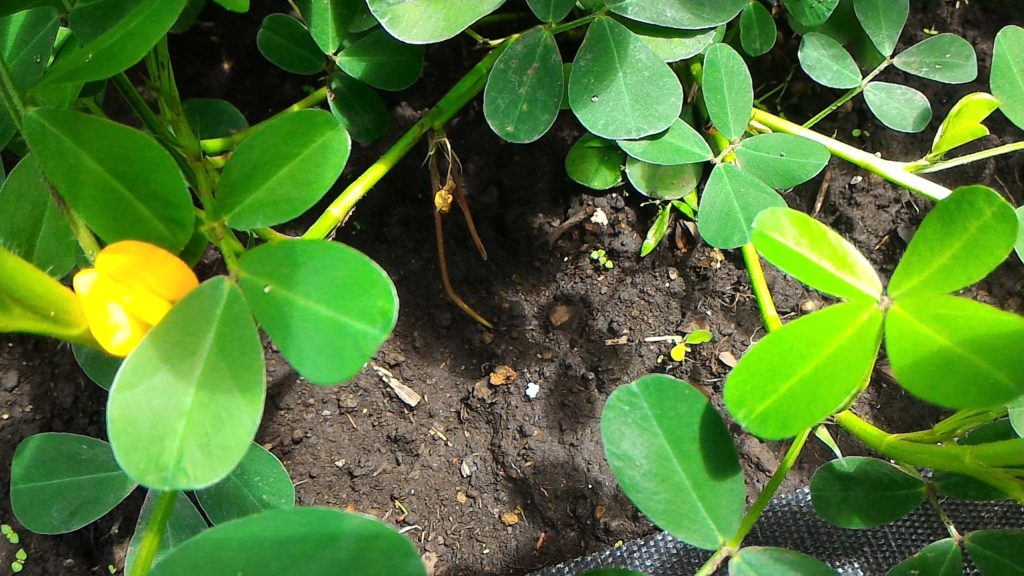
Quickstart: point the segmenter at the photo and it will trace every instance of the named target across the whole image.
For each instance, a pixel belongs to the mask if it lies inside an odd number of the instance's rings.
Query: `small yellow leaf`
[[[686,343],[680,343],[673,347],[670,352],[670,356],[673,360],[677,362],[681,362],[684,360],[687,349]]]

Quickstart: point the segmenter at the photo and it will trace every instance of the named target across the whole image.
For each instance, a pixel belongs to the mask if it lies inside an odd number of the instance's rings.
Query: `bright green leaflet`
[[[323,71],[325,60],[324,55],[305,27],[295,19],[284,14],[276,13],[267,16],[263,21],[256,38],[258,48],[265,58],[283,70],[302,75],[314,75]]]
[[[273,454],[254,443],[234,471],[215,485],[196,492],[199,503],[208,518],[215,525],[268,510],[293,507],[295,502],[295,490],[290,477],[283,465]]]
[[[684,164],[668,166],[647,163],[633,158],[627,158],[626,171],[629,181],[639,192],[648,197],[660,200],[673,200],[681,198],[695,190],[703,172],[703,163]]]
[[[398,307],[396,290],[384,270],[359,251],[339,243],[314,240],[297,240],[263,245],[245,253],[239,261],[239,281],[246,298],[260,324],[296,371],[315,385],[333,385],[349,379],[358,373],[389,335],[396,322]]]
[[[869,262],[854,246],[834,231],[808,215],[787,208],[765,210],[754,220],[752,238],[756,248],[771,263],[796,279],[823,293],[853,301],[876,302],[881,298],[882,288],[881,281]]]
[[[620,23],[608,17],[600,17],[592,23],[574,61],[569,81],[569,103],[578,120],[593,134],[613,140],[641,138],[665,130],[678,118],[681,111],[683,96],[680,82],[674,73],[643,40]]]
[[[230,11],[242,13],[247,12],[249,9],[250,0],[214,0],[217,4]]]
[[[323,508],[303,507],[266,512],[214,527],[183,543],[151,570],[150,576],[236,576],[241,573],[247,576],[279,576],[287,574],[337,574],[342,567],[346,576],[426,576],[418,552],[406,538],[375,518]]]
[[[1020,260],[1024,261],[1024,206],[1016,208],[1015,212],[1018,220],[1018,233],[1014,248]]]
[[[1024,396],[1022,396],[1008,404],[1008,416],[1014,430],[1019,437],[1024,437]]]
[[[0,4],[0,17],[5,17],[9,15],[39,7],[43,7],[48,6],[58,10],[64,10],[66,7],[61,0],[8,0]]]
[[[503,52],[496,62],[488,78],[484,93],[484,115],[491,129],[506,141],[517,143],[533,142],[545,134],[553,124],[558,114],[563,92],[562,62],[558,47],[550,31],[542,27],[536,27],[526,32]]]
[[[753,92],[751,76],[742,57],[733,48],[723,43],[717,43],[710,46],[705,54],[702,86],[704,99],[711,120],[720,133],[731,141],[740,138],[745,132],[752,113],[753,99]]]
[[[684,30],[657,26],[634,21],[626,21],[625,25],[648,44],[661,59],[668,63],[680,61],[695,56],[703,51],[714,42],[719,41],[724,34],[724,26],[708,29]]]
[[[608,189],[620,184],[622,180],[622,167],[626,160],[625,155],[614,143],[594,136],[590,134],[585,134],[570,148],[565,161],[565,168],[568,176],[576,182],[591,189],[602,190]]]
[[[839,573],[827,565],[810,556],[788,549],[756,546],[743,548],[729,562],[729,576],[835,576]]]
[[[744,480],[734,445],[721,417],[703,394],[685,382],[665,375],[652,374],[617,389],[609,396],[601,416],[601,434],[607,460],[622,490],[638,508],[663,530],[691,545],[708,550],[715,549],[738,529],[744,506]]]
[[[914,555],[901,562],[886,573],[886,576],[963,576],[963,560],[960,548],[950,537],[930,544]]]
[[[1024,575],[1024,529],[995,529],[974,531],[967,534],[965,540],[969,556],[980,570],[983,576],[1019,576]]]
[[[197,489],[212,485],[228,475],[247,452],[261,419],[266,389],[263,350],[256,326],[238,288],[224,276],[218,276],[203,283],[173,308],[126,359],[111,387],[107,407],[107,428],[113,450],[124,471],[141,484],[158,490]]]
[[[11,464],[11,506],[18,521],[28,529],[40,534],[56,534],[74,531],[102,517],[127,496],[137,486],[119,467],[107,443],[94,438],[72,434],[44,433],[28,437],[19,444]]]
[[[14,14],[0,19],[0,55],[7,64],[15,87],[23,94],[42,76],[47,64],[47,58],[53,46],[59,24],[58,14],[53,8],[44,6]],[[15,132],[15,127],[5,107],[0,107],[0,148],[4,148]]]
[[[946,152],[962,145],[989,135],[989,130],[981,123],[994,111],[1000,107],[1000,101],[991,95],[983,92],[976,92],[962,97],[949,112],[937,131],[931,151],[927,157],[930,161],[940,159]]]
[[[207,529],[208,525],[187,495],[179,493],[161,539],[153,563],[157,563],[184,542]],[[152,514],[160,493],[151,490],[147,494],[126,554],[124,574],[130,574],[136,558],[144,533],[150,523]]]
[[[827,164],[830,158],[828,150],[820,144],[800,137],[787,134],[773,133],[757,135],[743,140],[734,150],[738,166],[771,187],[778,189],[791,188],[809,180],[818,174]]]
[[[121,358],[113,357],[98,349],[80,344],[76,344],[71,347],[76,361],[91,381],[105,390],[109,389],[122,362]]]
[[[384,103],[376,92],[363,83],[339,72],[329,77],[329,86],[334,97],[328,99],[329,108],[341,126],[349,132],[353,140],[362,143],[368,143],[376,140],[386,134],[392,124],[392,117]]]
[[[796,19],[801,25],[808,27],[815,27],[824,23],[828,20],[839,3],[839,0],[783,0],[783,4],[792,17]]]
[[[909,0],[853,0],[856,17],[878,51],[885,56],[891,55],[896,45],[908,18],[909,12]]]
[[[65,200],[86,222],[99,237],[108,243],[124,239],[142,240],[162,247],[173,253],[179,252],[192,236],[195,215],[191,197],[177,165],[168,152],[149,135],[118,123],[68,110],[36,108],[24,116],[25,137],[29,147],[43,171]]]
[[[879,459],[855,456],[833,460],[820,467],[812,477],[810,487],[814,509],[821,518],[836,526],[854,529],[869,528],[883,525],[902,517],[918,507],[925,499],[926,491],[924,482],[889,463]]]
[[[12,253],[0,245],[0,289],[0,332],[23,332],[50,336],[71,342],[95,345],[77,297],[71,290],[52,278],[35,266]]]
[[[918,294],[895,299],[886,317],[886,346],[892,370],[901,386],[917,397],[947,408],[980,408],[1003,405],[1024,394],[1024,317],[970,300],[953,296]]]
[[[637,140],[619,140],[616,144],[631,157],[651,164],[668,165],[675,165],[702,162],[712,159],[713,154],[709,146],[702,136],[692,127],[681,119],[676,119],[667,131],[656,135]]]
[[[841,89],[850,89],[860,85],[862,78],[859,68],[850,53],[835,40],[820,33],[813,32],[805,35],[802,40],[798,52],[798,58],[802,69],[815,81],[827,87]]]
[[[849,403],[867,382],[881,341],[883,313],[873,303],[860,301],[837,304],[790,322],[752,346],[726,379],[724,394],[725,404],[735,420],[750,432],[766,440],[779,440],[790,437],[820,422]]]
[[[700,201],[698,225],[701,237],[711,245],[717,248],[728,249],[736,248],[750,241],[751,226],[756,216],[764,209],[785,206],[785,201],[777,192],[750,174],[731,164],[720,164],[715,166],[705,185]]]
[[[203,98],[192,98],[184,101],[182,105],[186,118],[195,135],[201,139],[206,139],[226,137],[248,128],[249,124],[242,113],[232,104],[226,100]]]
[[[951,84],[957,84],[971,82],[977,77],[977,60],[973,46],[965,39],[955,34],[943,33],[926,39],[895,56],[892,63],[899,69],[915,75],[936,81]]]
[[[605,2],[613,12],[634,20],[671,28],[690,29],[710,28],[729,22],[739,14],[748,0],[689,0],[683,3],[676,0],[606,0]]]
[[[323,197],[340,175],[348,158],[351,146],[350,137],[329,112],[321,110],[300,110],[272,120],[247,137],[232,155],[222,173],[217,188],[216,205],[218,217],[224,217],[233,228],[245,230],[278,224],[299,216]]]
[[[84,43],[91,42],[108,30],[114,27],[132,11],[138,7],[142,0],[78,0],[68,12],[67,18],[68,26],[78,40]]]
[[[163,0],[159,1],[142,1],[114,26],[108,29],[95,39],[86,43],[70,57],[56,62],[44,76],[42,83],[50,85],[62,83],[85,82],[107,78],[130,67],[141,60],[169,30],[183,10],[187,0]]]
[[[671,214],[672,206],[669,202],[660,206],[658,214],[654,222],[648,230],[640,250],[640,256],[643,257],[651,253],[660,243],[667,233]]]
[[[757,0],[748,4],[740,14],[740,39],[742,48],[748,55],[756,57],[764,54],[770,51],[776,42],[777,30],[773,17],[764,5]]]
[[[298,0],[297,4],[311,36],[317,45],[324,54],[332,54],[337,51],[347,31],[349,25],[355,17],[360,0]]]
[[[373,15],[391,35],[409,44],[430,44],[440,42],[456,36],[478,20],[489,14],[504,4],[505,0],[366,0]]]
[[[393,91],[402,90],[414,84],[422,72],[424,56],[424,47],[400,42],[382,30],[376,30],[364,36],[341,51],[335,61],[340,69],[351,76],[375,88]]]
[[[1006,26],[997,34],[994,45],[990,75],[990,85],[992,93],[1000,102],[1000,108],[1004,115],[1018,127],[1024,127],[1024,28],[1017,26]]]
[[[927,96],[915,89],[904,85],[875,81],[869,83],[865,88],[863,94],[868,107],[877,118],[886,126],[896,131],[908,133],[917,133],[923,131],[928,125],[932,117],[932,110]]]
[[[1012,250],[1018,228],[1017,218],[1012,207],[995,191],[985,186],[976,185],[958,188],[948,197],[936,205],[924,220],[908,246],[889,283],[888,292],[892,298],[900,300],[906,297],[927,294],[944,294],[964,288],[982,279],[998,266]]]
[[[527,0],[527,4],[536,17],[543,22],[558,22],[567,16],[575,5],[575,0]]]
[[[0,189],[0,214],[6,215],[0,221],[0,241],[8,249],[29,261],[55,278],[59,279],[66,275],[75,265],[77,244],[66,219],[57,207],[50,190],[32,155],[28,155],[19,162]]]

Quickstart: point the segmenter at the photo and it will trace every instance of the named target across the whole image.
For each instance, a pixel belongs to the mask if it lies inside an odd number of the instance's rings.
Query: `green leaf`
[[[214,527],[183,543],[151,570],[150,576],[235,576],[242,573],[248,576],[280,576],[284,574],[336,574],[343,569],[346,576],[426,576],[418,554],[409,540],[375,518],[323,508],[301,507],[266,512]]]
[[[107,244],[124,239],[142,240],[162,247],[177,254],[191,238],[195,220],[191,197],[177,165],[169,153],[149,135],[117,123],[72,111],[49,108],[36,108],[24,116],[25,137],[31,151],[45,174],[66,201]]]
[[[893,52],[908,18],[909,12],[909,0],[853,0],[856,17],[878,51],[884,56],[890,56]]]
[[[375,30],[348,46],[337,55],[336,62],[340,69],[351,76],[375,88],[392,91],[402,90],[414,84],[423,70],[424,47],[403,43],[382,30]]]
[[[776,42],[777,28],[771,13],[758,0],[748,4],[742,11],[739,22],[741,46],[747,54],[754,57],[762,55],[770,51]]]
[[[555,40],[550,31],[543,27],[536,27],[526,32],[500,55],[489,75],[484,93],[484,115],[493,131],[507,141],[517,143],[533,142],[545,134],[553,124],[558,114],[563,92],[562,60]]]
[[[967,549],[971,559],[979,569],[983,576],[1017,576],[1024,575],[1024,529],[1015,528],[1011,529],[994,529],[973,531],[967,534],[965,541]]]
[[[116,25],[138,7],[142,0],[77,0],[68,12],[67,19],[70,30],[79,41],[85,43],[91,42]]]
[[[50,85],[64,83],[85,82],[107,78],[127,69],[141,60],[171,28],[185,7],[187,0],[164,0],[160,1],[142,1],[114,25],[92,40],[87,42],[70,57],[54,63],[41,82]]]
[[[810,487],[814,509],[821,518],[836,526],[853,529],[870,528],[890,523],[902,517],[915,509],[924,501],[926,494],[925,482],[882,460],[855,456],[833,460],[820,467],[812,477]]]
[[[990,85],[992,94],[1000,101],[1000,109],[1007,118],[1019,128],[1024,128],[1024,28],[1010,25],[1003,28],[996,36],[994,45],[990,75]]]
[[[641,22],[673,28],[686,29],[710,28],[729,22],[737,16],[746,4],[748,0],[689,0],[683,3],[676,0],[604,0],[612,12]]]
[[[867,84],[863,92],[866,103],[874,115],[886,126],[896,131],[910,133],[921,132],[926,128],[932,117],[932,110],[927,96],[915,89],[903,85],[875,81]]]
[[[478,20],[494,11],[503,4],[506,0],[366,0],[373,15],[391,35],[409,44],[431,44],[447,40],[459,34]]]
[[[310,35],[324,54],[332,54],[337,51],[348,29],[349,25],[355,17],[361,4],[360,0],[298,0],[297,4],[303,19],[307,26]]]
[[[324,55],[305,27],[295,19],[285,14],[274,13],[267,16],[263,21],[256,38],[258,49],[266,59],[283,70],[300,75],[313,75],[323,72],[325,62]]]
[[[862,80],[862,76],[858,67],[852,56],[835,40],[819,33],[813,32],[805,35],[802,40],[798,52],[798,58],[802,69],[815,81],[827,87],[841,89],[849,89],[859,86]]]
[[[208,529],[207,523],[186,494],[178,493],[171,514],[166,524],[153,561],[156,564],[184,542]],[[151,522],[153,514],[160,492],[150,490],[147,494],[126,554],[125,561],[124,573],[130,575],[145,533]]]
[[[1024,394],[1024,356],[1020,352],[1024,343],[1024,318],[968,299],[944,295],[917,294],[895,300],[886,317],[886,334],[887,350],[892,370],[901,386],[919,398],[949,408],[986,408],[1005,404]]]
[[[1024,437],[1024,396],[1022,396],[1008,404],[1008,416],[1014,430],[1019,437]]]
[[[724,35],[724,26],[707,29],[683,30],[652,25],[634,21],[625,21],[624,25],[648,44],[655,53],[667,63],[675,62],[693,57],[702,52],[713,43],[720,40]]]
[[[729,140],[735,140],[743,135],[752,114],[753,98],[752,80],[745,63],[740,55],[727,44],[718,43],[710,46],[705,54],[703,77],[703,94],[710,118],[718,130]]]
[[[726,379],[724,394],[725,404],[732,415],[745,429],[765,440],[779,440],[790,437],[822,421],[851,402],[867,382],[881,341],[883,313],[872,303],[860,301],[837,304],[792,321],[759,341],[746,353]]]
[[[44,534],[56,534],[74,531],[104,516],[133,491],[136,485],[119,467],[107,443],[94,438],[72,434],[44,433],[28,437],[19,444],[11,465],[11,504],[13,512],[20,523],[33,532]]]
[[[783,0],[783,4],[789,13],[802,25],[808,27],[815,27],[819,26],[827,21],[839,3],[839,0]]]
[[[1020,260],[1024,262],[1024,206],[1020,206],[1015,211],[1018,221],[1018,233],[1014,248]]]
[[[224,168],[217,186],[216,207],[218,216],[226,219],[233,228],[246,230],[279,224],[299,216],[323,197],[340,175],[348,158],[351,146],[350,137],[331,114],[322,110],[299,110],[271,120],[250,135],[239,145]]]
[[[943,294],[958,290],[981,280],[999,265],[1012,250],[1018,228],[1017,218],[1012,207],[995,191],[985,186],[975,185],[958,188],[948,197],[937,204],[922,222],[892,276],[888,289],[890,296],[895,299],[924,294]]]
[[[233,12],[242,13],[248,12],[250,4],[250,0],[212,0],[225,9]]]
[[[745,171],[772,187],[778,189],[792,188],[813,178],[826,166],[830,158],[828,150],[822,145],[807,139],[787,134],[772,133],[758,135],[743,140],[734,150],[738,165]]]
[[[559,22],[567,16],[575,5],[575,0],[527,0],[527,4],[536,17],[543,22]]]
[[[717,164],[708,179],[700,199],[698,226],[701,237],[712,246],[724,249],[736,248],[750,241],[751,226],[756,216],[764,209],[785,206],[785,201],[777,192],[750,174],[731,164]]]
[[[993,96],[983,92],[976,92],[962,97],[953,107],[944,119],[937,132],[930,152],[926,158],[932,161],[940,159],[945,153],[957,147],[989,135],[989,130],[981,123],[994,111],[1000,107],[1000,101]]]
[[[216,484],[207,488],[196,492],[197,499],[204,512],[213,524],[219,524],[268,510],[293,507],[295,503],[295,490],[290,477],[283,465],[274,455],[257,444],[252,444],[245,456],[232,473]]]
[[[124,359],[111,356],[96,348],[75,343],[72,348],[75,360],[89,378],[96,384],[105,390],[109,389]]]
[[[227,137],[248,128],[249,124],[243,114],[232,104],[226,100],[203,98],[191,98],[184,101],[182,105],[185,116],[190,126],[197,137],[201,139],[207,139]]]
[[[24,94],[34,85],[44,72],[59,26],[58,14],[52,7],[42,6],[19,12],[0,19],[0,55],[9,67],[12,82],[19,92]],[[15,126],[8,113],[5,105],[0,110],[0,149],[4,148],[15,132]]]
[[[665,375],[652,374],[617,389],[609,396],[601,416],[601,434],[607,460],[621,488],[639,510],[663,530],[691,545],[708,550],[715,549],[738,529],[743,514],[744,500],[744,482],[736,451],[722,418],[702,393],[685,382]]]
[[[58,279],[66,275],[75,265],[77,245],[67,221],[55,203],[50,189],[32,155],[27,155],[19,162],[0,189],[0,211],[5,217],[0,219],[0,242],[8,249]]]
[[[957,84],[971,82],[977,78],[977,60],[973,46],[965,39],[955,34],[943,33],[923,40],[894,57],[893,64],[899,69],[912,74],[942,83]]]
[[[901,562],[886,573],[886,576],[963,576],[963,559],[959,545],[949,537],[932,543],[927,546],[914,555]]]
[[[260,324],[296,371],[314,384],[331,385],[350,379],[358,373],[389,335],[396,322],[398,305],[396,290],[384,270],[359,251],[339,243],[311,240],[264,244],[245,253],[239,261],[239,281],[246,298]]]
[[[88,325],[77,296],[68,288],[39,269],[0,245],[0,290],[0,332],[22,332],[45,335],[76,343],[96,345],[89,331]]]
[[[390,113],[378,94],[363,83],[339,72],[329,77],[329,85],[332,97],[327,100],[331,111],[342,127],[349,132],[354,140],[361,143],[368,143],[378,139],[388,132],[393,121]]]
[[[7,0],[0,4],[0,17],[5,17],[16,13],[25,11],[40,7],[51,7],[56,10],[65,10],[66,7],[62,0]]]
[[[959,500],[976,501],[992,501],[1012,499],[1012,496],[989,484],[971,476],[940,470],[934,470],[932,480],[940,492],[947,497]]]
[[[644,257],[650,254],[661,242],[667,233],[671,214],[672,206],[669,202],[660,206],[658,214],[655,220],[647,232],[645,238],[641,247],[640,256]]]
[[[669,166],[651,164],[628,157],[626,165],[626,173],[631,184],[642,194],[653,199],[664,200],[673,200],[681,198],[695,190],[703,172],[703,163],[684,164]]]
[[[618,185],[622,182],[622,167],[626,160],[625,155],[614,143],[594,136],[590,134],[585,134],[570,148],[565,161],[565,168],[568,176],[576,182],[591,189],[602,190],[608,189]]]
[[[787,208],[764,210],[754,221],[752,238],[756,248],[771,263],[793,277],[819,291],[851,301],[876,302],[881,299],[882,289],[881,281],[869,262],[854,246],[834,231],[806,214]]]
[[[619,140],[616,144],[631,157],[651,164],[668,165],[688,164],[707,161],[713,158],[713,153],[705,140],[696,130],[683,120],[677,119],[665,132],[637,140]]]
[[[266,389],[263,350],[255,324],[238,288],[222,275],[206,281],[175,306],[126,359],[112,385],[107,404],[107,428],[113,450],[126,473],[141,484],[158,490],[197,489],[212,485],[228,475],[246,453],[261,420]]]
[[[681,85],[675,74],[642,39],[611,18],[600,17],[592,23],[574,61],[569,81],[569,100],[571,108],[583,125],[593,134],[613,140],[641,138],[665,130],[680,116],[683,98]]]
[[[788,549],[757,546],[753,547],[743,547],[729,562],[729,576],[837,576],[838,572],[827,565],[810,556]]]

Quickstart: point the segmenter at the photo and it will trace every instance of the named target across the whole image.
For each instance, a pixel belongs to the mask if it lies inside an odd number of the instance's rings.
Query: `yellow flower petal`
[[[83,269],[73,277],[73,285],[80,301],[92,334],[98,343],[111,355],[122,357],[126,356],[135,348],[151,327],[130,313],[123,303],[111,295],[124,294],[125,288],[115,281],[102,274],[95,269]]]
[[[150,293],[157,297],[173,304],[179,301],[199,284],[194,272],[181,259],[160,247],[140,241],[126,240],[113,243],[102,249],[96,259],[95,268],[129,288]]]

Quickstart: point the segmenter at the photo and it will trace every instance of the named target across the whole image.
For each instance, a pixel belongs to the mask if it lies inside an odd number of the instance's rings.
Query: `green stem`
[[[131,571],[130,576],[146,576],[149,572],[159,547],[160,542],[164,534],[178,495],[178,491],[173,490],[159,493],[157,501],[146,527]]]
[[[285,109],[256,124],[229,136],[218,138],[202,140],[200,144],[202,151],[208,155],[217,155],[231,150],[236,147],[256,129],[271,121],[289,113],[313,107],[326,100],[329,95],[328,87],[324,86]]]
[[[730,549],[724,547],[718,549],[701,567],[698,571],[694,573],[694,576],[711,576],[716,572],[721,564],[731,553]]]
[[[909,433],[893,434],[894,438],[905,441],[927,444],[934,444],[948,441],[960,436],[981,425],[1005,416],[1007,410],[990,410],[975,409],[971,410],[961,410],[935,424],[931,429]]]
[[[101,248],[96,238],[83,219],[69,206],[66,203],[53,186],[49,179],[44,176],[50,189],[54,202],[65,218],[85,256],[90,263],[94,262]]]
[[[926,482],[926,494],[929,501],[932,506],[936,511],[938,516],[950,535],[954,542],[959,546],[962,541],[962,537],[943,507],[939,498],[934,484],[930,482]]]
[[[25,106],[20,94],[13,80],[8,64],[4,58],[0,57],[0,97],[3,101],[19,133],[22,133],[22,119],[26,112]]]
[[[826,117],[847,102],[862,92],[871,80],[888,67],[892,62],[891,58],[886,58],[882,63],[871,72],[861,81],[859,85],[851,89],[833,103],[803,124],[803,128],[810,128]]]
[[[947,188],[910,172],[906,169],[904,164],[887,160],[786,120],[765,111],[754,109],[752,122],[763,126],[775,132],[787,133],[803,137],[823,145],[834,155],[880,176],[886,180],[936,201],[942,200],[952,192]]]
[[[770,332],[780,328],[782,323],[769,290],[759,256],[752,243],[743,244],[741,249],[751,282],[753,291],[766,329]]]
[[[114,85],[136,115],[143,123],[150,132],[158,138],[173,143],[174,138],[165,125],[138,93],[124,71],[112,77]]]
[[[518,36],[511,36],[506,42],[497,47],[460,79],[448,93],[373,164],[345,189],[301,237],[323,239],[329,236],[347,217],[357,202],[409,152],[427,132],[440,128],[483,89],[488,74],[494,63],[504,50]]]
[[[579,27],[587,25],[606,13],[608,9],[607,8],[603,8],[596,12],[568,22],[553,27],[549,30],[553,35],[557,35]]]
[[[932,173],[968,164],[1000,155],[1014,152],[1024,150],[1024,141],[1015,142],[942,161],[932,162],[925,161],[908,163],[904,165],[904,169],[909,172],[919,174]]]

